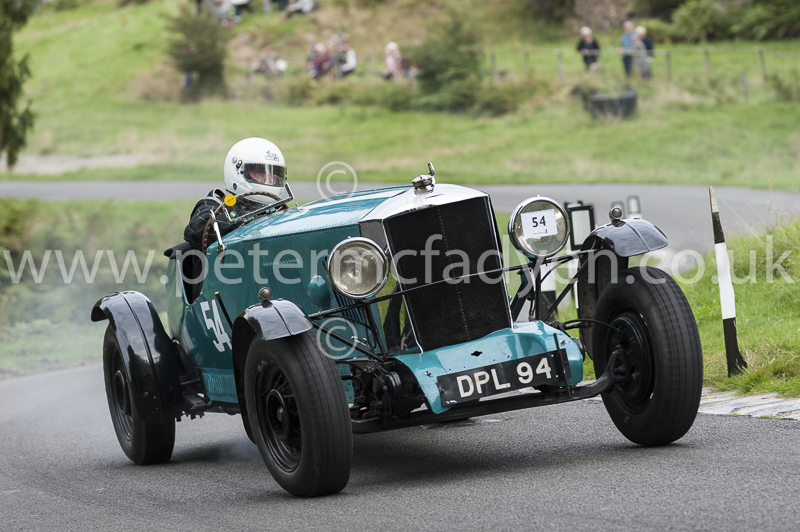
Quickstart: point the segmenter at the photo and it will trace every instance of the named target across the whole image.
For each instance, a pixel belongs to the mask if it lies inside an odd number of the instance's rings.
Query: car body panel
[[[469,369],[476,369],[493,364],[523,358],[557,349],[552,334],[556,334],[560,347],[566,350],[571,373],[569,384],[574,385],[582,381],[583,369],[583,356],[575,343],[565,334],[541,322],[520,322],[509,328],[498,331],[483,338],[466,343],[440,348],[422,353],[394,355],[392,358],[401,362],[413,372],[421,387],[431,409],[435,413],[443,413],[450,409],[442,404],[437,379],[441,375],[455,373]],[[476,352],[482,353],[475,357]]]

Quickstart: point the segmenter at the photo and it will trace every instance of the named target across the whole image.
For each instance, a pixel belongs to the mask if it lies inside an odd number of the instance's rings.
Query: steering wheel
[[[205,254],[210,243],[209,238],[213,232],[211,230],[213,224],[214,218],[209,217],[204,229],[202,240],[201,252]],[[246,192],[235,196],[236,202],[249,196],[258,195],[263,195],[279,201],[283,200],[279,196],[273,193],[264,191],[252,191],[250,192]],[[216,217],[227,205],[223,202],[217,208],[214,212],[214,216]]]

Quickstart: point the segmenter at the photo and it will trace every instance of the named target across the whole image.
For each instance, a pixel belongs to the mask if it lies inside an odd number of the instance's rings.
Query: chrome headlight
[[[377,293],[383,288],[388,276],[388,262],[384,253],[376,243],[369,239],[359,237],[345,239],[334,248],[329,257],[327,267],[328,276],[335,290],[346,297],[353,299],[364,299]]]
[[[532,258],[552,256],[562,249],[566,242],[569,235],[569,225],[566,210],[554,200],[545,197],[537,196],[524,201],[517,206],[509,220],[509,235],[512,242],[517,249],[527,256]]]

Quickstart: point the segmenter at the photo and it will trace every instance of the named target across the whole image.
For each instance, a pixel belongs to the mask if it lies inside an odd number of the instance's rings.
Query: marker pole
[[[709,187],[711,209],[717,267],[717,275],[720,294],[720,302],[727,362],[728,376],[741,373],[747,365],[741,354],[739,349],[736,328],[735,298],[731,275],[728,253],[713,187]]]

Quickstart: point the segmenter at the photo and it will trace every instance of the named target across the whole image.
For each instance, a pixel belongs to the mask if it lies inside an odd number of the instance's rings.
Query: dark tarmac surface
[[[509,213],[525,198],[537,195],[549,196],[560,202],[581,200],[595,205],[597,224],[606,223],[611,201],[625,201],[628,196],[639,195],[643,217],[658,226],[670,238],[670,248],[676,251],[686,249],[704,252],[713,248],[708,186],[600,184],[566,185],[487,185],[474,187],[490,194],[496,211]],[[222,182],[114,181],[81,182],[77,181],[46,182],[0,181],[0,197],[37,197],[44,200],[85,199],[162,200],[196,200]],[[728,233],[745,233],[800,214],[800,195],[794,192],[730,187],[715,187],[723,224]],[[291,187],[299,200],[317,200],[321,195],[316,182],[291,181]],[[358,190],[389,186],[385,183],[359,183]],[[335,192],[351,191],[353,185],[331,184]],[[327,191],[324,181],[320,190]]]
[[[643,448],[632,445],[617,432],[601,404],[582,402],[490,416],[471,421],[355,437],[354,462],[350,483],[342,494],[318,499],[297,499],[286,494],[271,479],[256,450],[245,435],[239,416],[212,414],[203,419],[179,423],[174,458],[167,465],[140,467],[129,462],[118,446],[108,412],[100,365],[0,381],[0,530],[351,530],[654,530],[797,530],[800,517],[800,422],[700,414],[689,434],[676,444],[660,448]]]

